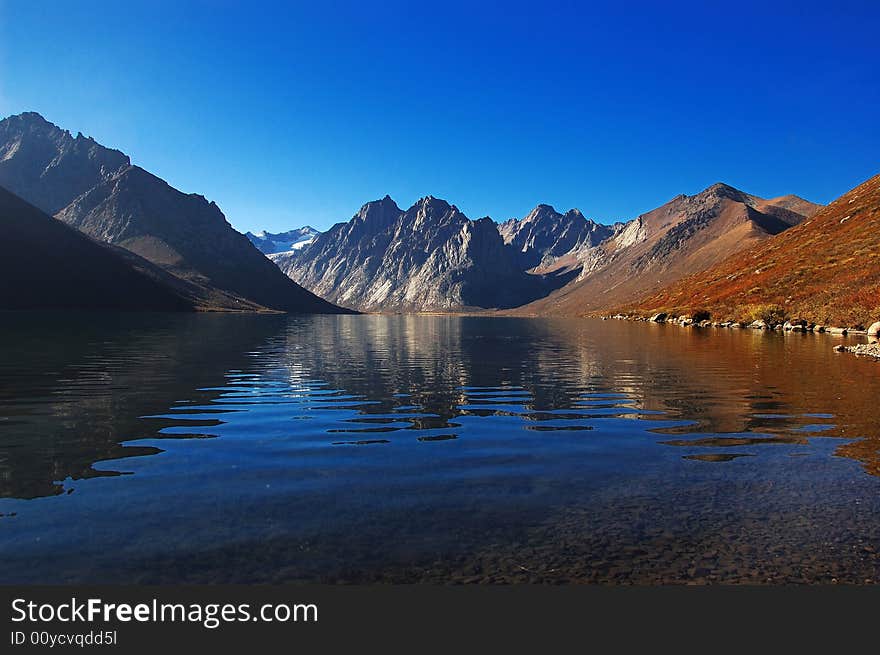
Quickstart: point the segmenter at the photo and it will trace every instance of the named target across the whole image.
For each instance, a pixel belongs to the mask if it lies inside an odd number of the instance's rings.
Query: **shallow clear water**
[[[880,579],[880,363],[831,352],[836,337],[675,327],[614,321],[412,316],[310,317],[32,314],[2,316],[0,350],[0,582],[275,582],[279,581],[590,582],[862,582]]]

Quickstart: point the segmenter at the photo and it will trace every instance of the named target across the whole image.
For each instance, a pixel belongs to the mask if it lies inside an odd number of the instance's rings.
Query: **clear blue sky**
[[[40,2],[0,0],[0,114],[34,110],[61,126],[126,151],[134,161],[186,192],[198,192],[216,201],[239,230],[282,229],[309,223],[321,229],[351,216],[363,202],[389,194],[405,207],[428,193],[451,201],[472,217],[489,215],[498,220],[523,215],[538,202],[579,209],[598,220],[628,219],[681,193],[693,193],[719,180],[763,196],[793,193],[824,203],[880,170],[880,3],[618,3],[584,8],[589,3],[325,2],[290,3],[246,2]]]

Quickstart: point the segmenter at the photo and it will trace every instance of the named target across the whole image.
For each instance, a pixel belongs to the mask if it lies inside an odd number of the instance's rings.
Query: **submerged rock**
[[[867,344],[859,344],[852,346],[844,346],[841,344],[834,347],[834,350],[838,352],[848,352],[860,356],[865,356],[880,359],[880,344],[876,343],[871,343]]]

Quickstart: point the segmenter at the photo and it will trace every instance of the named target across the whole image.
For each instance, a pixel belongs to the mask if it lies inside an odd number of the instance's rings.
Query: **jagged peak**
[[[370,201],[361,206],[361,210],[375,207],[390,206],[399,209],[397,204],[390,196],[386,194],[383,198],[375,200]]]
[[[388,214],[399,215],[402,211],[394,200],[390,196],[386,194],[383,198],[365,203],[353,217],[353,221],[369,222],[381,217],[382,222],[387,221]]]
[[[58,126],[50,122],[37,112],[33,111],[26,111],[18,114],[11,115],[5,118],[1,122],[18,122],[53,127],[59,130]]]
[[[421,198],[416,202],[414,206],[428,206],[449,207],[453,206],[445,200],[436,197],[432,195],[428,195]]]
[[[3,119],[0,123],[14,123],[16,122],[33,127],[40,128],[47,131],[56,131],[64,134],[68,136],[72,139],[89,141],[97,143],[93,137],[85,135],[79,130],[74,138],[69,130],[64,129],[48,120],[39,113],[34,111],[27,111],[21,113],[9,116]]]
[[[533,222],[548,217],[556,218],[561,215],[553,206],[545,203],[540,203],[525,216],[522,220],[525,223]]]
[[[451,211],[460,213],[457,207],[442,199],[429,195],[421,198],[406,211],[407,214],[414,212],[421,213],[421,212],[434,214],[438,213],[442,214]]]
[[[23,112],[23,113],[12,115],[0,120],[0,128],[4,128],[13,132],[18,132],[23,135],[28,134],[35,134],[51,138],[56,138],[60,136],[65,139],[73,141],[74,139],[68,130],[66,130],[45,119],[42,115],[36,112]]]

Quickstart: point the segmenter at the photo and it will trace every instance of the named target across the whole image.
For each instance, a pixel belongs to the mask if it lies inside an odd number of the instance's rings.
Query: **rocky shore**
[[[834,347],[835,351],[840,352],[848,352],[860,356],[874,357],[875,358],[880,359],[880,343],[875,342],[867,344],[859,344],[852,346],[847,346],[839,345]]]
[[[630,314],[618,314],[607,316],[601,316],[602,320],[624,320],[674,324],[685,327],[732,329],[746,329],[800,332],[825,333],[833,335],[866,335],[870,343],[847,346],[842,344],[834,346],[836,352],[847,352],[861,356],[880,358],[880,321],[873,323],[866,329],[863,324],[847,327],[821,325],[801,319],[788,320],[777,322],[760,319],[751,322],[735,321],[712,321],[708,312],[697,312],[692,315],[677,316],[659,312],[649,317]]]

